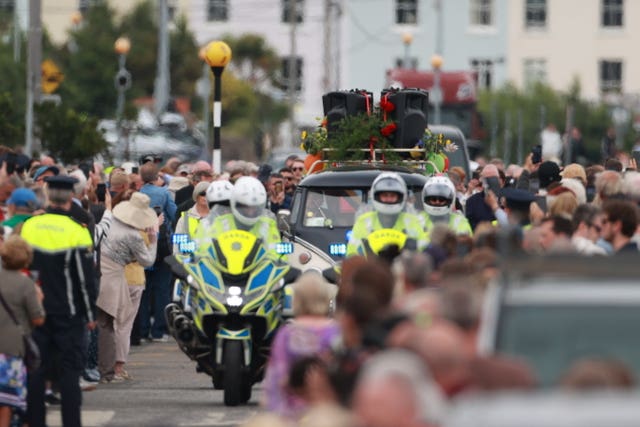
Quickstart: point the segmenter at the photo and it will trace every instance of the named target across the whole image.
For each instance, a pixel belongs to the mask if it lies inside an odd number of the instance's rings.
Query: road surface
[[[224,407],[222,391],[213,390],[209,376],[195,372],[195,364],[180,351],[172,338],[169,343],[148,343],[131,349],[131,354],[127,370],[134,380],[118,383],[98,385],[97,390],[83,393],[82,421],[84,427],[139,426],[159,427],[168,426],[237,426],[261,410],[258,404],[261,394],[260,385],[255,385],[252,398],[248,405],[231,408]],[[50,427],[61,426],[59,406],[52,406],[48,408],[47,422]]]

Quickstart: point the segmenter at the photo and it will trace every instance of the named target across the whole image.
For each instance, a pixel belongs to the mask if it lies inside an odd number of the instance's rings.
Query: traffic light
[[[413,148],[416,144],[423,136],[428,124],[428,113],[429,105],[428,92],[420,89],[404,89],[400,90],[386,89],[381,92],[381,101],[383,100],[394,105],[387,113],[387,120],[393,120],[397,127],[396,131],[390,137],[392,145],[397,148]]]
[[[346,117],[350,115],[355,115],[367,112],[371,112],[373,108],[373,94],[365,90],[354,89],[350,91],[342,91],[330,92],[322,96],[324,113],[327,123],[327,138],[332,139],[335,135],[338,128],[338,123]]]
[[[120,70],[119,70],[114,79],[114,82],[116,89],[128,89],[131,85],[131,74],[126,70],[122,69]]]

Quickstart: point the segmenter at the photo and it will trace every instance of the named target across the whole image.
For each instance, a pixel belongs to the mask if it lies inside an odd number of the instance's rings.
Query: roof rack
[[[387,148],[383,149],[377,148],[371,149],[363,148],[361,149],[351,149],[346,151],[353,152],[364,152],[371,155],[371,159],[363,159],[353,160],[345,159],[341,160],[329,159],[316,160],[308,169],[314,171],[316,166],[329,164],[337,166],[352,165],[359,165],[378,166],[387,165],[402,166],[417,169],[426,173],[426,166],[431,165],[436,171],[438,168],[432,161],[425,159],[416,160],[414,159],[400,159],[388,160],[384,159],[384,153],[409,153],[417,151],[413,148]],[[328,153],[338,150],[330,148],[324,148],[321,152]]]

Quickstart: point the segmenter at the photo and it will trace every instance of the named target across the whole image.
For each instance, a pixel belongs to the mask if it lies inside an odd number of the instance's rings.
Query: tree
[[[273,85],[280,65],[280,60],[275,50],[268,45],[263,37],[259,35],[249,33],[236,37],[232,35],[226,35],[222,38],[229,46],[233,52],[231,68],[240,78],[247,81],[254,86],[260,86],[266,83]]]
[[[11,147],[18,145],[22,141],[23,129],[12,119],[15,115],[14,106],[11,95],[5,92],[6,93],[0,93],[0,145],[3,145]]]
[[[179,16],[175,22],[175,29],[170,36],[171,85],[173,94],[179,96],[183,96],[193,98],[195,94],[195,82],[202,76],[202,63],[198,56],[198,47],[195,39],[193,35],[189,30],[187,24],[187,20],[185,16]]]
[[[108,145],[103,136],[97,129],[97,119],[91,117],[85,113],[79,113],[74,110],[63,105],[58,106],[50,102],[45,102],[36,107],[38,130],[38,135],[41,140],[43,149],[66,163],[73,163],[92,158],[96,155],[105,153]]]

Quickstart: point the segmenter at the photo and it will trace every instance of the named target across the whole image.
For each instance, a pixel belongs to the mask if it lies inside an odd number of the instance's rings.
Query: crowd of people
[[[429,178],[421,194],[411,194],[397,173],[382,172],[371,187],[371,209],[355,219],[346,257],[341,266],[335,313],[330,312],[332,293],[321,275],[305,273],[294,286],[294,320],[280,329],[275,337],[265,380],[264,406],[282,421],[313,425],[315,419],[332,419],[337,425],[353,425],[354,415],[369,427],[438,425],[449,400],[471,390],[529,389],[536,385],[535,375],[526,363],[504,356],[479,356],[475,348],[484,289],[498,271],[501,228],[513,230],[517,249],[529,254],[578,253],[590,256],[609,256],[622,252],[637,253],[640,236],[638,205],[640,198],[640,175],[632,158],[608,159],[600,165],[561,164],[529,155],[523,165],[506,165],[499,159],[477,159],[471,177],[460,167]],[[258,233],[267,245],[280,239],[272,214],[290,207],[295,189],[305,174],[304,161],[292,155],[280,171],[240,160],[228,162],[220,175],[205,161],[190,163],[150,156],[112,168],[95,163],[62,166],[47,156],[8,169],[5,160],[0,169],[1,230],[4,242],[0,249],[4,279],[0,284],[3,306],[0,310],[0,427],[6,426],[13,411],[26,411],[29,426],[45,426],[46,403],[60,403],[64,426],[80,426],[81,390],[134,379],[126,368],[130,345],[169,341],[164,309],[171,299],[171,272],[163,258],[179,249],[172,235],[186,235],[195,241],[236,226]],[[557,381],[561,387],[629,387],[634,383],[629,374],[620,379],[620,366],[586,360]],[[372,256],[366,237],[382,228],[401,230],[414,243],[410,251],[386,250]],[[40,367],[26,372],[23,334],[31,334],[43,355]],[[0,158],[10,150],[0,147]]]

